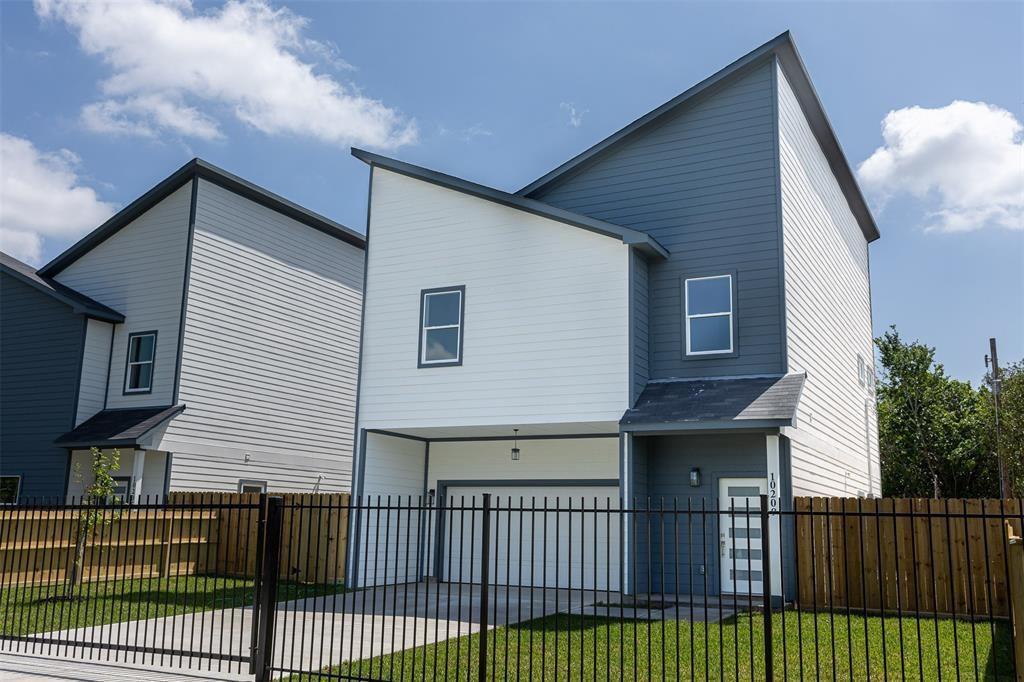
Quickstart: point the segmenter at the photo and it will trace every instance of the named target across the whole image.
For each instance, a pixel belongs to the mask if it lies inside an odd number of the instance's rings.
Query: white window
[[[128,352],[124,393],[146,393],[152,391],[152,386],[156,339],[157,335],[154,331],[131,334],[129,336]]]
[[[732,275],[721,275],[688,279],[684,282],[686,355],[700,355],[732,353],[734,349],[733,294]]]
[[[266,492],[267,486],[267,482],[254,480],[240,479],[238,485],[238,489],[240,493],[244,493],[257,494]]]
[[[419,350],[419,367],[460,365],[462,361],[463,323],[465,288],[460,286],[421,291],[421,312]]]
[[[863,356],[858,354],[857,358],[858,362],[858,378],[860,386],[868,386],[868,381],[867,374],[868,376],[867,366]]]
[[[0,476],[0,504],[16,504],[18,500],[20,489],[21,476],[11,475],[8,476]]]

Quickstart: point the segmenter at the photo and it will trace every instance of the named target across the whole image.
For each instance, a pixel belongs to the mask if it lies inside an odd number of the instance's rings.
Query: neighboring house
[[[119,493],[160,496],[170,489],[219,490],[339,491],[349,490],[365,243],[361,235],[198,159],[191,161],[37,272],[10,258],[3,260],[3,404],[1,474],[20,477],[21,496],[80,495],[91,480],[89,447],[120,449]]]
[[[880,489],[874,402],[868,248],[878,232],[789,35],[782,34],[513,195],[361,150],[352,153],[371,167],[366,288],[358,414],[357,495],[421,495],[440,503],[489,492],[503,497],[592,501],[643,508],[677,497],[738,498],[757,507],[760,492],[785,505],[795,495],[873,495]],[[755,555],[750,572],[720,571],[732,522],[723,514],[723,525],[694,540],[693,549],[723,547],[705,562],[671,541],[646,547],[644,536],[605,539],[637,549],[637,589],[644,589],[649,568],[653,590],[673,584],[677,568],[723,592],[763,592],[761,562]],[[405,571],[379,555],[355,578],[368,583]],[[358,528],[353,562],[376,531],[369,519]],[[446,556],[433,551],[423,570],[449,576]],[[548,556],[547,581],[566,579],[566,561]],[[421,556],[444,544],[444,528],[433,528]],[[613,583],[630,578],[630,560],[610,567]],[[496,582],[508,581],[499,555]],[[403,552],[405,539],[395,537],[390,546]],[[603,587],[604,559],[594,574]],[[519,458],[509,452],[518,436]]]

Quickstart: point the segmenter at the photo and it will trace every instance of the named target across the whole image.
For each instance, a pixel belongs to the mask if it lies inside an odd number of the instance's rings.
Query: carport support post
[[[773,665],[772,600],[771,551],[769,517],[769,500],[767,495],[763,494],[760,497],[760,507],[762,548],[763,582],[763,598],[764,634],[765,680],[774,680]]]
[[[486,682],[487,676],[488,615],[489,607],[488,600],[489,580],[490,523],[490,493],[483,493],[480,578],[480,617],[478,673],[479,682]]]
[[[258,628],[256,647],[256,682],[269,682],[271,678],[271,669],[273,658],[274,627],[276,614],[276,605],[280,567],[283,498],[276,496],[267,497],[265,526],[262,530],[264,537],[258,598],[258,622],[252,622],[252,628]]]

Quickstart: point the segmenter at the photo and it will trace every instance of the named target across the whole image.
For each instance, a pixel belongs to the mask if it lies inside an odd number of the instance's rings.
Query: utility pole
[[[985,357],[986,367],[991,367],[991,386],[994,408],[995,444],[998,466],[1001,498],[1010,498],[1010,490],[1007,472],[1000,445],[1000,417],[999,413],[1000,405],[1001,377],[998,362],[996,338],[990,338],[990,354]]]

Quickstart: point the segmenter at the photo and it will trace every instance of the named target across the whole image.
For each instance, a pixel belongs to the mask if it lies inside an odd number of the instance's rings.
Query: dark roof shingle
[[[0,271],[4,272],[15,278],[71,307],[74,311],[101,320],[113,322],[123,322],[125,318],[122,314],[61,283],[39,274],[34,268],[5,253],[0,252]]]
[[[99,447],[135,445],[139,439],[166,421],[176,416],[185,409],[184,403],[180,405],[119,409],[109,409],[101,411],[72,430],[55,439],[54,444],[61,447]]]
[[[732,423],[740,427],[745,422],[755,422],[759,424],[792,425],[805,378],[804,374],[791,374],[779,377],[768,377],[659,381],[648,383],[633,408],[627,410],[620,421],[620,425],[662,425],[669,424]]]

